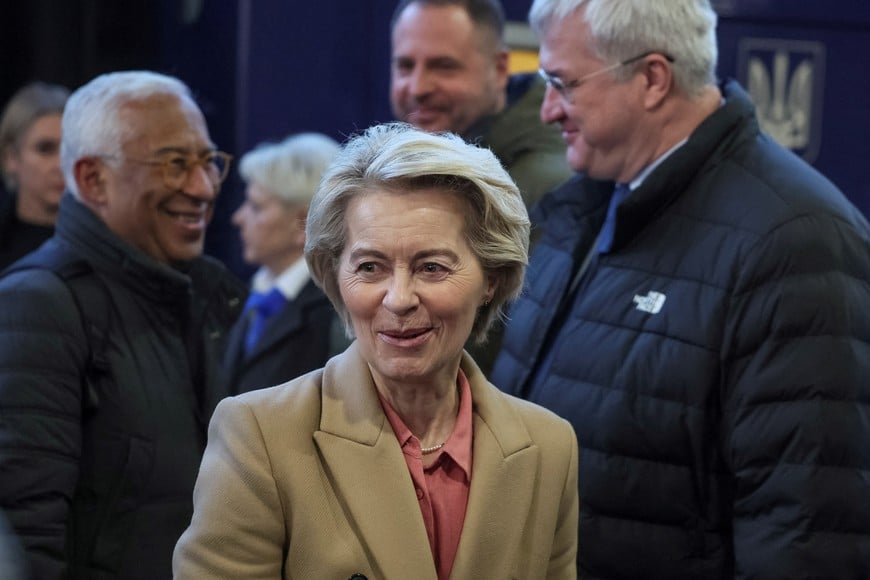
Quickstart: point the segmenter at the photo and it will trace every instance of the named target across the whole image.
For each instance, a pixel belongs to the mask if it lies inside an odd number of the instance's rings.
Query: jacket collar
[[[618,208],[615,217],[616,222],[612,248],[616,250],[623,246],[684,192],[690,189],[691,184],[701,173],[716,165],[721,157],[721,152],[729,148],[734,141],[749,133],[755,135],[758,130],[754,107],[749,96],[734,80],[727,80],[720,87],[725,100],[724,104],[698,126],[685,143],[652,172],[643,182]]]
[[[7,193],[0,183],[0,239],[3,239],[3,234],[11,228],[16,218],[16,205],[17,201],[16,194],[12,193]]]
[[[338,495],[345,501],[374,565],[379,568],[380,578],[404,577],[412,569],[416,578],[436,580],[436,573],[416,494],[400,447],[378,400],[370,371],[355,342],[342,354],[330,360],[324,369],[322,410],[320,428],[314,436]],[[492,564],[501,560],[504,546],[514,545],[522,530],[516,521],[526,521],[531,506],[538,461],[538,451],[516,413],[504,395],[489,383],[469,356],[464,353],[461,365],[472,391],[474,436],[472,480],[464,526],[452,573],[454,577],[485,577]],[[503,501],[510,493],[510,502]]]
[[[551,126],[541,123],[539,119],[539,112],[546,88],[544,81],[535,73],[517,73],[509,77],[506,89],[506,103],[504,108],[497,113],[486,115],[477,120],[463,135],[463,139],[470,143],[497,151],[499,159],[505,167],[511,167],[520,157],[529,153],[530,148],[537,150],[547,147],[554,151],[565,148],[560,133]]]
[[[239,361],[241,365],[248,366],[265,354],[281,344],[286,337],[306,330],[307,314],[311,310],[328,304],[328,299],[310,278],[295,300],[288,301],[283,308],[267,321],[263,332],[253,350],[245,357],[243,350],[244,337],[248,328],[248,324],[238,324],[233,328],[229,343],[227,354],[228,360]]]
[[[543,95],[543,91],[538,91],[538,95],[531,90],[536,83],[538,75],[534,73],[520,73],[509,76],[505,91],[505,107],[501,111],[483,116],[472,124],[463,135],[463,139],[470,143],[486,146],[491,146],[487,141],[487,137],[493,125],[500,116],[513,107],[523,98],[529,96],[534,98],[538,96],[537,103],[532,102],[532,108],[541,102]]]
[[[119,278],[136,292],[160,301],[185,299],[191,292],[190,281],[187,272],[193,264],[185,263],[170,267],[154,260],[113,233],[99,217],[69,192],[62,197],[56,225],[56,236],[63,242],[74,246],[98,270],[123,273]]]

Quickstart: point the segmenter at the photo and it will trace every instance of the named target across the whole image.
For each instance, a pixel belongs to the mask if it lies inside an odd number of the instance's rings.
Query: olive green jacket
[[[507,90],[509,103],[501,113],[483,120],[472,128],[464,139],[489,148],[499,159],[518,186],[528,208],[543,195],[564,182],[573,174],[565,156],[566,146],[557,127],[543,124],[540,118],[539,113],[546,86],[542,79],[533,74],[524,73],[511,76]]]

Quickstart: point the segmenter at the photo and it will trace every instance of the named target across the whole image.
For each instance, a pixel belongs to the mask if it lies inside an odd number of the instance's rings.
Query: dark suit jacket
[[[37,248],[52,236],[54,228],[50,226],[44,226],[23,222],[16,216],[17,208],[16,194],[7,193],[0,185],[0,271]]]
[[[236,394],[280,384],[324,365],[330,355],[342,351],[346,343],[336,346],[331,343],[331,335],[336,334],[337,316],[329,300],[313,281],[309,280],[295,299],[287,303],[281,311],[269,319],[258,343],[247,358],[244,352],[244,340],[248,325],[248,319],[242,316],[231,330],[224,362],[224,371],[230,393]]]

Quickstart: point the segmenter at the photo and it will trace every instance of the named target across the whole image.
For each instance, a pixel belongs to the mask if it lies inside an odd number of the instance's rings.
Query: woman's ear
[[[487,287],[484,293],[482,304],[485,306],[489,304],[492,300],[496,291],[498,284],[494,276],[488,277]]]

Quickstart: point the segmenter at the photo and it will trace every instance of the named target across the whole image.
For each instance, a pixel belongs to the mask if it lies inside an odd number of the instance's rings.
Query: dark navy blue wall
[[[867,137],[870,132],[870,75],[866,74],[870,52],[870,3],[830,0],[713,0],[720,15],[719,29],[720,75],[736,77],[744,86],[751,87],[749,70],[764,71],[760,83],[762,90],[753,91],[765,129],[795,130],[804,125],[807,144],[796,143],[792,148],[838,185],[866,215],[870,217],[870,163],[868,157]],[[776,77],[777,59],[783,75]],[[764,99],[765,87],[771,98]]]
[[[237,157],[262,140],[276,140],[297,131],[321,131],[339,140],[378,121],[388,121],[389,21],[396,0],[162,0],[160,39],[162,69],[184,78],[198,94],[217,144]],[[870,76],[863,74],[870,49],[870,4],[841,0],[713,0],[720,14],[720,77],[735,77],[747,86],[750,69],[757,73],[755,87],[768,90],[767,115],[784,131],[792,125],[802,129],[807,142],[795,149],[842,188],[864,212],[870,216],[870,169],[864,137],[870,133]],[[233,173],[222,195],[209,237],[208,251],[226,261],[237,273],[250,273],[241,262],[237,237],[228,217],[242,198],[242,185]],[[504,0],[508,20],[524,22],[531,0]],[[181,17],[186,6],[195,16]]]
[[[237,76],[239,21],[239,3],[235,0],[216,0],[190,1],[164,0],[160,5],[158,37],[160,71],[180,77],[190,86],[207,119],[211,136],[218,148],[234,154],[237,162],[239,150],[236,144],[236,127],[246,124],[238,109]],[[241,248],[236,229],[230,224],[230,216],[239,203],[241,191],[237,176],[233,170],[216,205],[215,216],[207,237],[206,252],[219,258],[240,275],[247,276],[251,270],[241,261]]]
[[[389,23],[396,0],[325,0],[307,1],[269,0],[162,0],[160,23],[161,69],[185,80],[193,89],[206,114],[214,142],[238,158],[259,142],[279,140],[291,132],[320,131],[340,140],[372,124],[391,119],[388,98],[389,66]],[[243,197],[243,186],[234,171],[223,189],[208,238],[207,251],[219,257],[242,276],[250,275],[250,268],[242,264],[239,240],[229,219]],[[523,21],[531,1],[504,1],[507,17]]]

